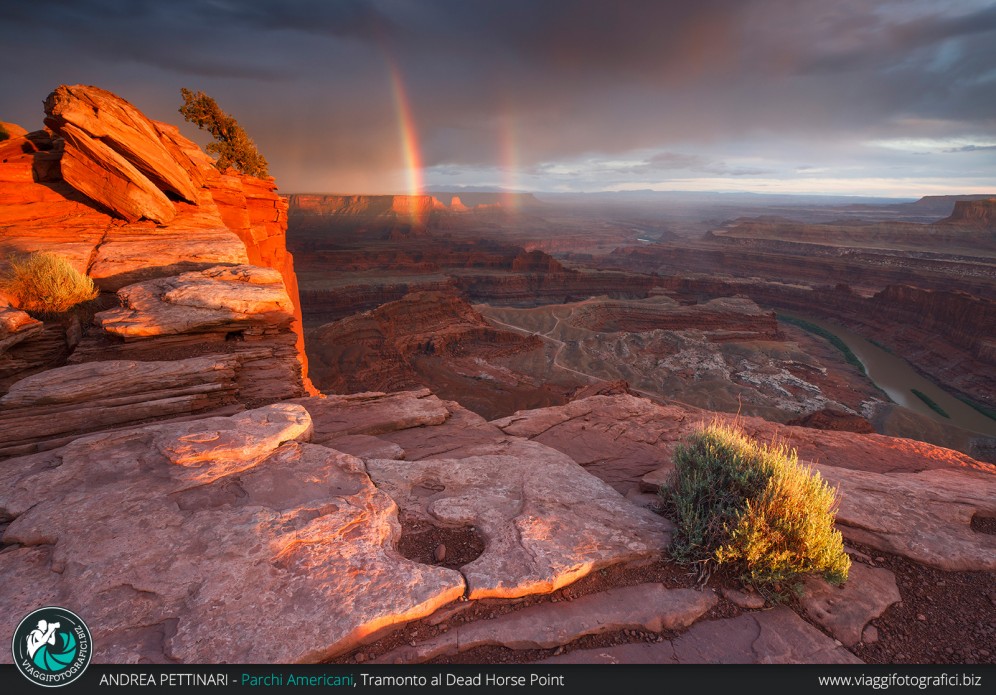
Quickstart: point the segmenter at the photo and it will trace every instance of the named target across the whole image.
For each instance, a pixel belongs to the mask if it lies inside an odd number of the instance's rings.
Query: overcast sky
[[[428,187],[489,186],[538,191],[659,190],[735,190],[905,196],[996,191],[996,2],[967,1],[767,0],[648,2],[617,0],[302,0],[3,0],[0,16],[0,119],[40,128],[43,99],[58,84],[92,83],[121,95],[153,118],[179,124],[180,87],[206,91],[242,123],[267,158],[282,192],[406,193],[411,185],[401,113],[407,93],[413,147],[422,165],[419,179]],[[194,126],[183,124],[185,134],[204,143]]]

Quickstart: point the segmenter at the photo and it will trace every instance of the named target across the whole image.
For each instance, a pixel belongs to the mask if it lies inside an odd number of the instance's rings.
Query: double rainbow
[[[423,195],[425,186],[424,179],[424,167],[418,132],[409,95],[397,63],[385,49],[386,62],[389,70],[391,87],[396,115],[398,137],[401,145],[408,194],[412,196]],[[514,210],[518,204],[517,197],[512,193],[518,186],[519,155],[518,150],[514,114],[512,108],[506,108],[498,123],[500,152],[500,169],[502,173],[502,187],[507,193],[502,198],[503,207]]]

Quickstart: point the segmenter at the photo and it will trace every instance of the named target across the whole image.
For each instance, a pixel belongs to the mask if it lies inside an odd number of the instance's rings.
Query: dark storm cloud
[[[464,0],[242,0],[51,0],[8,0],[0,30],[0,60],[18,67],[0,76],[5,97],[0,117],[39,124],[38,102],[59,82],[95,82],[132,100],[155,117],[175,121],[179,86],[205,89],[245,124],[265,152],[284,189],[398,186],[399,141],[389,68],[395,66],[409,96],[426,166],[442,177],[515,165],[538,181],[581,177],[578,162],[585,162],[593,181],[620,182],[622,173],[643,180],[674,172],[722,177],[748,177],[823,168],[860,155],[861,142],[906,138],[975,138],[948,148],[960,152],[986,150],[996,133],[996,2],[705,0],[697,2],[566,0],[471,2]],[[909,164],[893,150],[879,150],[880,173]],[[990,165],[992,153],[977,151],[974,167]],[[630,165],[606,165],[602,160],[632,160]]]
[[[292,3],[285,0],[272,0],[256,2],[248,2],[237,0],[217,0],[202,4],[203,17],[208,21],[239,24],[259,30],[288,30],[337,37],[352,37],[362,39],[369,39],[390,27],[390,21],[371,5],[360,0],[298,0]]]

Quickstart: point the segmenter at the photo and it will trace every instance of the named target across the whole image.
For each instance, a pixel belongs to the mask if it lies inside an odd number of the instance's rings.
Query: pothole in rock
[[[403,514],[400,518],[402,533],[398,545],[398,551],[403,557],[416,562],[453,569],[458,569],[478,558],[485,549],[484,537],[473,527],[468,526],[452,527],[437,526],[415,517]]]
[[[977,514],[972,517],[970,524],[974,532],[992,535],[996,535],[996,517],[985,517]]]

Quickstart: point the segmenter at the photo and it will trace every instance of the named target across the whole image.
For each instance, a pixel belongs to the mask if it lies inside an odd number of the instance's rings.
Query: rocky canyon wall
[[[94,320],[79,312],[39,322],[1,301],[5,319],[0,349],[0,454],[20,452],[96,429],[220,410],[229,411],[313,392],[308,378],[294,259],[286,249],[287,203],[277,195],[275,182],[216,170],[211,159],[170,125],[150,120],[126,101],[100,88],[79,85],[58,87],[45,102],[47,129],[17,134],[0,145],[0,267],[13,255],[45,250],[60,256],[91,277],[103,293],[93,308]],[[45,422],[44,426],[24,428],[26,422]]]

